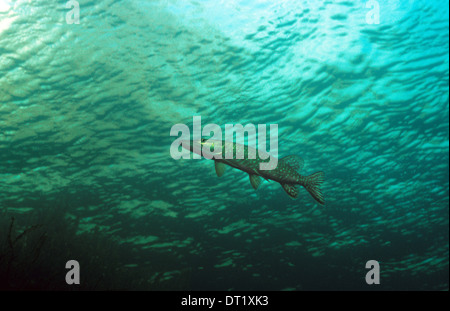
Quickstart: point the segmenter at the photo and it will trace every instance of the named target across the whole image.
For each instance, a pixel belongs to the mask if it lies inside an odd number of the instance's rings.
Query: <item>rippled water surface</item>
[[[31,264],[45,265],[45,258],[78,259],[82,268],[99,264],[81,260],[81,250],[89,248],[90,257],[107,260],[112,267],[127,269],[113,288],[248,290],[375,289],[365,283],[367,260],[380,262],[381,278],[380,290],[430,289],[448,290],[449,258],[449,1],[400,0],[380,0],[380,24],[368,24],[366,1],[206,1],[80,0],[80,24],[67,24],[65,2],[0,0],[0,205],[4,254],[9,254],[8,231],[17,235],[27,228],[38,228],[46,238]],[[192,126],[193,116],[200,116],[205,124],[278,124],[278,156],[299,155],[305,160],[304,175],[325,171],[323,190],[327,203],[320,207],[303,188],[298,200],[291,200],[277,182],[266,182],[254,192],[245,173],[231,169],[219,179],[210,160],[173,160],[169,148],[175,138],[169,135],[171,127],[179,122]],[[137,272],[141,278],[139,285],[128,285],[127,274]],[[69,225],[77,229],[70,234],[64,231]],[[82,239],[65,242],[76,234]],[[109,288],[100,279],[98,288]],[[103,243],[91,244],[101,236]]]

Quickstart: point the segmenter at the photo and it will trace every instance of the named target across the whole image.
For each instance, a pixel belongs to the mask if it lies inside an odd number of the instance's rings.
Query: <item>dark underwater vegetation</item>
[[[122,0],[80,1],[80,24],[68,23],[65,2],[0,0],[0,290],[421,290],[449,290],[449,1],[378,0],[380,24],[368,24],[366,1],[232,1]],[[202,127],[208,124],[278,124],[278,158],[296,154],[306,162],[301,174],[326,173],[322,189],[326,204],[320,207],[303,187],[297,200],[291,200],[277,182],[263,182],[255,192],[246,173],[230,168],[219,178],[210,159],[172,159],[169,149],[175,138],[169,135],[174,124],[185,124],[193,130],[193,116],[201,116]],[[80,265],[80,285],[66,285],[66,261],[77,260]],[[380,263],[380,285],[368,285],[365,280],[369,259]]]
[[[43,207],[39,213],[32,213],[25,218],[21,218],[22,224],[18,224],[14,216],[8,221],[8,214],[1,215],[1,235],[4,239],[0,241],[0,290],[177,290],[188,289],[190,269],[182,269],[172,274],[169,281],[162,272],[176,265],[159,256],[151,256],[153,263],[144,265],[136,269],[136,265],[128,264],[131,259],[137,257],[136,250],[130,243],[122,243],[103,234],[95,228],[77,235],[78,220],[66,218],[67,210],[63,207]],[[76,258],[82,268],[80,272],[83,276],[79,285],[70,287],[66,284],[65,277],[68,269],[55,269],[55,267],[64,267],[68,258]]]

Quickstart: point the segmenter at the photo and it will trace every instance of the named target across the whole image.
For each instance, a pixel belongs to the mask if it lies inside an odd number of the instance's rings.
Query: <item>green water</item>
[[[367,24],[365,1],[140,1],[80,1],[80,24],[67,24],[65,1],[0,1],[0,243],[3,286],[9,288],[69,289],[64,280],[65,262],[72,259],[80,260],[82,279],[87,289],[95,289],[332,290],[448,290],[449,240],[449,42],[449,1],[380,1],[380,24]],[[327,205],[319,206],[303,188],[298,200],[291,200],[277,183],[264,182],[255,193],[245,173],[230,169],[219,179],[210,160],[173,160],[169,150],[174,138],[169,135],[171,127],[179,122],[192,127],[193,116],[202,116],[202,124],[278,124],[280,158],[294,153],[305,160],[304,175],[325,171],[323,190]],[[382,284],[369,286],[365,281],[367,260],[379,260]],[[32,228],[11,247],[9,241],[27,229]],[[42,281],[54,272],[62,277],[54,276],[48,284]],[[20,267],[34,267],[29,273]]]

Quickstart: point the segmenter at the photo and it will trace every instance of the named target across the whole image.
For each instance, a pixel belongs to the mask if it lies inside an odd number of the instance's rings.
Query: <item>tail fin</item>
[[[320,187],[324,180],[324,173],[322,172],[318,172],[306,177],[306,181],[304,186],[305,188],[313,197],[319,204],[324,205],[325,201],[322,193]]]

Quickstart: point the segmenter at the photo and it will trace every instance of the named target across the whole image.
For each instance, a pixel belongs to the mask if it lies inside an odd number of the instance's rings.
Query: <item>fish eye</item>
[[[205,143],[206,141],[205,137],[204,139],[203,137],[201,140],[201,143]]]

